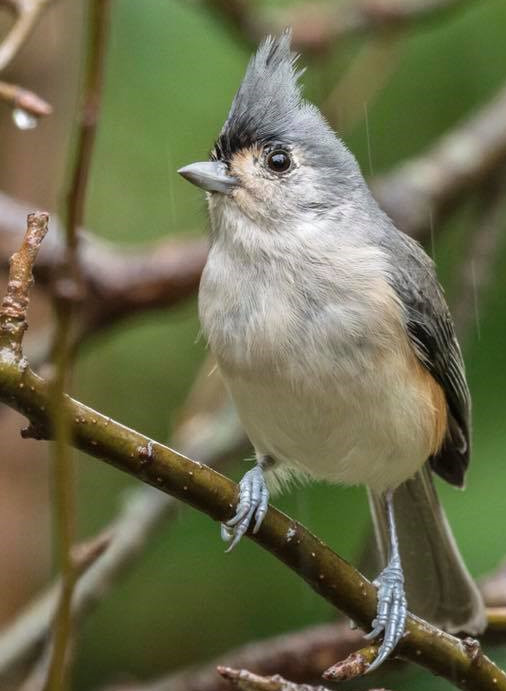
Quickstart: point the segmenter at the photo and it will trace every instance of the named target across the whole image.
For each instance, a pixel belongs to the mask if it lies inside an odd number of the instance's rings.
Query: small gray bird
[[[315,106],[302,100],[295,57],[291,51],[289,31],[277,38],[267,37],[250,62],[209,161],[191,164],[178,171],[183,177],[207,191],[211,230],[209,255],[200,285],[199,308],[202,327],[256,454],[257,464],[240,481],[240,497],[235,516],[221,530],[232,549],[249,528],[257,532],[265,515],[269,494],[263,471],[270,470],[278,480],[298,473],[336,483],[367,486],[379,546],[386,565],[374,582],[378,589],[378,608],[370,638],[383,634],[383,644],[369,670],[376,669],[394,648],[404,632],[407,609],[404,578],[411,611],[448,630],[477,634],[486,626],[482,599],[460,556],[432,483],[431,470],[460,488],[469,462],[470,402],[463,362],[452,321],[432,262],[419,245],[396,228],[375,202],[351,153],[336,136]]]

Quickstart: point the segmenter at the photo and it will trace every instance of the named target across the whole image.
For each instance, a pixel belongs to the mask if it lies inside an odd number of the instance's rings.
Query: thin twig
[[[9,278],[5,297],[3,299],[0,311],[0,347],[8,351],[18,360],[22,357],[22,342],[24,334],[28,326],[26,317],[29,301],[29,291],[33,283],[32,269],[41,244],[48,230],[48,213],[39,212],[28,215],[27,221],[27,229],[20,250],[11,257],[10,265]]]
[[[364,675],[367,671],[369,666],[377,656],[378,652],[378,646],[374,645],[369,645],[352,653],[346,658],[335,663],[322,673],[323,678],[329,681],[338,682],[353,680]]]
[[[18,2],[8,4],[16,11],[17,15],[16,21],[8,34],[0,45],[0,73],[7,67],[17,54],[30,35],[44,10],[51,0],[21,0]]]
[[[37,117],[41,117],[46,116],[52,113],[52,106],[36,94],[17,85],[8,83],[0,80],[0,99],[5,101],[13,108],[19,108]]]
[[[82,221],[94,142],[100,107],[100,98],[103,81],[109,11],[109,0],[91,0],[86,53],[86,66],[84,78],[83,101],[78,129],[78,144],[66,197],[65,220],[65,234],[66,246],[64,271],[59,283],[70,287],[69,299],[59,299],[55,301],[56,326],[54,338],[54,353],[55,371],[51,389],[50,405],[54,443],[53,447],[54,491],[57,537],[62,578],[61,598],[54,624],[52,648],[47,666],[47,677],[43,691],[58,691],[65,688],[68,669],[67,654],[72,632],[72,597],[77,578],[71,557],[71,551],[75,533],[75,499],[73,462],[70,444],[70,430],[62,395],[71,377],[73,348],[71,337],[74,315],[75,296],[79,295],[78,228]],[[46,667],[45,659],[42,666]]]
[[[77,229],[82,225],[85,199],[100,109],[104,77],[106,52],[109,18],[109,0],[91,0],[89,8],[89,31],[83,94],[83,104],[80,114],[77,149],[72,177],[66,200],[66,220],[65,224],[68,248],[74,253],[77,246],[78,238]]]
[[[239,691],[328,691],[322,685],[312,686],[308,684],[301,684],[286,680],[278,674],[268,677],[255,674],[245,669],[236,669],[224,666],[219,666],[216,671],[234,688],[239,689]]]
[[[316,686],[304,683],[297,683],[288,680],[277,674],[270,676],[262,676],[253,673],[245,669],[236,669],[223,666],[219,666],[216,671],[229,683],[228,685],[241,691],[327,691],[326,687],[319,685]],[[388,691],[385,689],[371,689],[371,691]]]

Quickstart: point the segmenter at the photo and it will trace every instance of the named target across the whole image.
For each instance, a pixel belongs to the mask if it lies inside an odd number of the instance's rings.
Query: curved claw
[[[379,649],[377,657],[374,660],[367,668],[366,673],[370,673],[379,667],[388,657],[392,651],[395,646],[389,647],[382,644]]]
[[[382,625],[376,624],[376,620],[373,620],[372,625],[373,623],[374,628],[368,633],[363,636],[367,640],[371,640],[375,639],[378,635],[380,635],[384,628],[384,626]]]
[[[261,489],[260,501],[255,513],[255,524],[253,529],[253,533],[256,534],[260,528],[268,508],[269,492],[265,484]]]
[[[373,630],[364,637],[369,640],[374,638],[384,631],[384,637],[377,656],[367,669],[368,673],[378,668],[393,651],[404,633],[407,614],[407,606],[404,588],[404,582],[402,572],[398,564],[391,564],[380,575],[377,580],[378,590],[378,597],[377,616],[373,622]]]
[[[230,541],[233,537],[233,532],[227,525],[222,523],[221,526],[221,537],[224,542],[230,542]]]
[[[245,474],[239,485],[240,489],[239,500],[235,515],[221,527],[221,535],[223,540],[230,543],[225,552],[231,552],[249,528],[254,518],[253,533],[257,533],[268,510],[269,494],[261,467],[257,465]]]

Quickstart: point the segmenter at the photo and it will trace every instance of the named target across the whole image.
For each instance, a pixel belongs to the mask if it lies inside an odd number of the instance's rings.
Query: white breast
[[[342,246],[292,248],[277,256],[242,251],[228,242],[217,241],[211,250],[202,280],[199,300],[201,321],[247,433],[257,451],[317,477],[349,484],[363,483],[380,490],[395,486],[415,473],[428,456],[428,432],[424,423],[430,401],[424,400],[410,372],[400,308],[385,279],[384,257],[377,248]]]

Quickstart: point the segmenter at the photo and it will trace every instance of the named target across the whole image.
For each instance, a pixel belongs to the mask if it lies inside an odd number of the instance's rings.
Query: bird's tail
[[[402,484],[396,491],[394,497],[395,516],[400,545],[401,561],[404,569],[408,606],[410,611],[433,624],[450,632],[464,632],[474,635],[482,632],[486,624],[484,604],[480,593],[465,565],[459,551],[443,510],[439,502],[428,464],[415,477]],[[370,491],[369,498],[379,549],[384,562],[388,553],[388,537],[385,504],[381,497]]]

